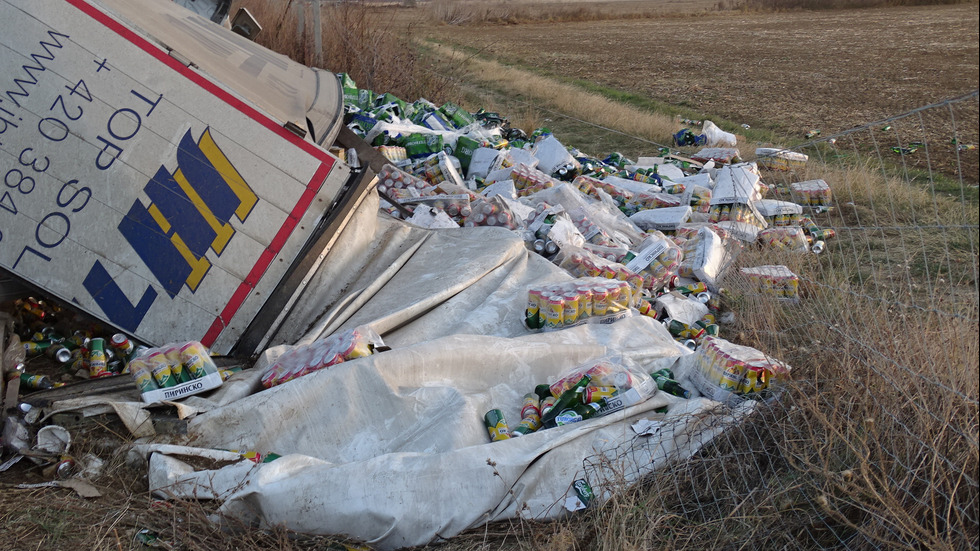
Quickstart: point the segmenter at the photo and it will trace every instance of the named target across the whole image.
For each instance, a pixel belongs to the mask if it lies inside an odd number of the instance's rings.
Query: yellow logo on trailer
[[[214,140],[210,128],[206,128],[198,140],[194,140],[190,129],[183,135],[176,151],[177,168],[171,171],[161,165],[142,190],[151,199],[148,205],[137,199],[117,228],[170,297],[174,298],[185,284],[193,293],[197,290],[211,267],[211,261],[205,256],[208,251],[221,255],[236,232],[231,223],[232,216],[244,223],[258,201],[258,197]],[[136,305],[130,302],[100,261],[96,261],[83,283],[111,321],[126,330],[134,331],[157,297],[157,291],[149,285]]]
[[[196,144],[204,159],[213,167],[224,183],[238,199],[239,203],[233,214],[241,221],[244,221],[257,201],[257,197],[215,142],[209,128],[204,131]],[[214,185],[213,181],[206,180],[191,182],[182,167],[178,166],[171,176],[214,233],[214,237],[209,248],[220,256],[235,232],[231,224],[218,218],[195,187]],[[184,282],[192,291],[196,291],[211,265],[210,261],[202,254],[198,255],[192,250],[156,204],[152,203],[147,209],[163,234],[169,235],[171,242],[192,271]]]

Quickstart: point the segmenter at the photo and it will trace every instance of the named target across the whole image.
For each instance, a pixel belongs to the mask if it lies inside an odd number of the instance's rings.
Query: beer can
[[[537,395],[534,393],[529,393],[529,395],[525,395],[525,404],[522,410],[522,419],[518,426],[511,430],[511,436],[517,436],[527,434],[535,431],[541,428],[542,424],[542,416],[537,403]]]
[[[669,319],[671,320],[664,320],[666,327],[672,336],[676,337],[680,337],[688,330],[688,326],[682,322],[678,320]]]
[[[619,389],[614,386],[596,386],[588,385],[585,389],[581,396],[582,396],[582,403],[592,403],[597,402],[603,399],[611,397],[619,393]]]
[[[551,395],[557,398],[561,396],[567,391],[573,388],[583,377],[582,372],[578,370],[556,381],[550,385],[550,391]],[[590,378],[594,378],[596,375],[595,371],[596,367],[594,367],[585,372],[589,374]]]
[[[155,382],[152,374],[148,366],[143,359],[131,361],[128,365],[128,369],[141,393],[148,392],[159,388]]]
[[[522,419],[531,416],[536,416],[540,418],[541,413],[539,407],[540,403],[540,399],[535,392],[524,394],[521,412]]]
[[[195,379],[200,378],[206,375],[208,364],[211,363],[210,357],[201,343],[196,341],[192,341],[179,348],[179,357],[187,371],[190,378]]]
[[[836,236],[835,230],[829,228],[815,231],[811,231],[811,234],[814,240],[825,241]]]
[[[640,295],[639,289],[634,293],[633,289],[629,283],[626,280],[619,282],[620,295],[618,301],[621,306],[625,309],[629,309],[634,303],[634,298],[639,301]]]
[[[492,409],[485,414],[484,419],[490,438],[493,442],[510,438],[510,432],[504,416],[500,409]]]
[[[724,204],[719,206],[718,221],[729,221],[731,214],[731,204]]]
[[[218,372],[222,377],[222,381],[226,381],[232,376],[236,373],[242,371],[242,367],[233,367],[235,368],[219,369]]]
[[[122,356],[127,357],[134,351],[134,345],[124,333],[117,333],[111,336],[110,345],[119,352]]]
[[[32,390],[45,390],[56,387],[50,378],[44,375],[31,375],[27,373],[21,373],[19,376],[21,386]]]
[[[581,285],[576,287],[576,291],[579,296],[580,319],[591,317],[593,314],[593,301],[592,288],[586,285]]]
[[[161,350],[170,369],[175,384],[186,382],[194,378],[185,370],[181,354],[180,348],[176,346],[171,346]]]
[[[135,345],[132,353],[127,357],[127,361],[131,361],[136,358],[141,357],[145,355],[149,352],[150,348],[146,346],[142,345]]]
[[[45,355],[61,364],[65,364],[71,360],[72,356],[71,350],[70,350],[62,344],[58,343],[50,346],[44,351]]]
[[[627,277],[626,282],[628,283],[632,293],[639,294],[642,290],[644,286],[644,279],[641,275],[635,274],[631,274]]]
[[[594,493],[592,488],[585,479],[578,479],[573,482],[573,488],[581,502],[587,507],[594,498]]]
[[[125,363],[120,359],[117,359],[107,362],[107,369],[110,373],[114,374],[118,374],[122,373],[125,367]]]
[[[28,356],[32,356],[41,354],[50,347],[51,347],[53,343],[47,340],[41,341],[29,341],[23,342],[23,344],[25,351]]]
[[[563,327],[564,313],[565,304],[563,298],[559,295],[550,295],[547,300],[547,305],[545,309],[544,322],[544,326],[548,328],[555,329]]]
[[[149,365],[153,365],[157,363],[167,363],[169,366],[169,363],[163,350],[159,349],[151,349],[152,351],[143,357]]]
[[[532,247],[535,253],[543,255],[545,251],[545,239],[537,239],[532,243]]]
[[[68,372],[74,373],[80,370],[89,371],[88,360],[87,355],[79,354],[74,358]]]
[[[592,289],[593,304],[592,308],[594,316],[603,316],[609,313],[609,304],[610,306],[609,294],[605,287],[597,286]]]
[[[528,301],[525,314],[526,324],[529,329],[540,329],[544,325],[541,311],[542,299],[542,294],[540,290],[531,288],[528,292]]]
[[[534,432],[541,427],[540,417],[536,418],[525,418],[512,430],[510,432],[510,437],[519,437]]]
[[[622,298],[622,291],[619,286],[614,284],[615,285],[609,285],[606,290],[607,292],[607,312],[618,312],[623,309]]]
[[[760,392],[768,388],[770,381],[771,374],[770,370],[763,366],[753,365],[747,365],[743,375],[741,390],[745,393]]]
[[[373,347],[368,339],[363,337],[360,333],[354,332],[349,345],[340,355],[346,360],[350,360],[369,356],[373,354]]]
[[[580,295],[573,291],[561,295],[564,302],[564,308],[562,318],[562,322],[564,326],[570,326],[575,324],[579,319],[581,311],[580,304]]]
[[[702,282],[696,282],[696,283],[680,286],[675,289],[686,295],[697,295],[708,291],[706,284]]]
[[[540,409],[542,417],[546,416],[557,401],[557,397],[553,396],[549,396],[544,398],[541,402]]]
[[[280,363],[276,363],[267,370],[261,377],[260,382],[264,388],[270,388],[281,383],[281,378],[284,373],[285,369]]]
[[[87,332],[83,331],[74,331],[71,337],[69,337],[63,342],[70,344],[70,347],[74,347],[76,349],[83,347],[87,347],[88,342],[91,337]]]
[[[177,382],[174,378],[170,367],[166,361],[156,361],[150,364],[150,371],[155,381],[161,389],[175,386]]]
[[[594,263],[591,259],[586,258],[581,261],[582,270],[585,275],[589,277],[598,277],[602,274],[602,269]]]
[[[107,359],[104,350],[104,339],[100,338],[93,338],[90,343],[88,363],[90,378],[96,378],[106,376],[111,374],[107,369]]]

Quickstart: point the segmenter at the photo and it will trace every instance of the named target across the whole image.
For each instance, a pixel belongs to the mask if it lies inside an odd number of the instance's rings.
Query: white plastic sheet
[[[684,460],[741,414],[706,400],[683,400],[660,392],[644,402],[604,417],[491,444],[482,420],[485,411],[500,407],[516,426],[522,396],[540,383],[552,382],[570,368],[610,352],[622,354],[650,371],[670,366],[686,352],[655,319],[639,315],[608,325],[585,325],[542,334],[529,334],[522,324],[527,284],[562,281],[571,277],[539,256],[529,254],[518,236],[498,228],[427,230],[358,212],[354,230],[341,238],[278,335],[252,371],[218,390],[188,425],[187,449],[144,449],[151,463],[151,490],[159,495],[221,499],[218,519],[231,517],[259,526],[280,526],[305,533],[349,535],[381,550],[424,544],[491,521],[509,518],[548,519],[566,514],[562,506],[574,480],[587,477],[600,497],[617,488],[584,468],[587,459],[602,456],[628,474],[629,482],[672,461]],[[392,350],[339,364],[260,392],[257,375],[289,345],[309,342],[338,330],[367,324],[380,333]],[[179,458],[193,453],[235,449],[284,456],[265,465],[241,461],[215,470],[195,470]],[[644,419],[670,428],[640,437],[630,426]],[[669,405],[668,414],[653,411]]]

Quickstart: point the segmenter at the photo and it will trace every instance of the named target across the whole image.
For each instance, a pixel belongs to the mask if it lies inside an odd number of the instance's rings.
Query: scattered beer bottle
[[[552,408],[542,416],[542,425],[546,428],[557,426],[554,421],[558,414],[569,408],[574,404],[581,403],[581,395],[591,380],[591,376],[586,374],[574,385],[560,396]]]
[[[678,382],[673,379],[673,374],[669,369],[665,368],[654,372],[650,374],[660,390],[672,395],[684,398],[690,398],[691,394],[688,390],[683,388]]]

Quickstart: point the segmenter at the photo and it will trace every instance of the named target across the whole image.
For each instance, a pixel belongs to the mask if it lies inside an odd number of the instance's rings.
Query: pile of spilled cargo
[[[482,110],[472,113],[451,102],[438,106],[422,98],[410,103],[393,95],[359,88],[349,76],[341,73],[347,125],[388,160],[377,178],[382,210],[416,225],[432,228],[499,226],[516,232],[530,250],[563,268],[573,279],[561,284],[528,287],[526,309],[521,313],[528,331],[554,331],[589,323],[612,323],[631,315],[649,316],[661,321],[678,343],[694,352],[693,368],[686,378],[689,389],[677,383],[669,369],[646,374],[640,367],[606,359],[572,368],[557,382],[544,383],[525,395],[523,404],[501,405],[484,416],[492,440],[505,439],[609,413],[639,402],[658,390],[686,398],[695,394],[723,400],[765,399],[772,395],[779,380],[789,377],[790,367],[758,350],[724,340],[719,324],[734,314],[723,310],[725,277],[740,277],[740,287],[790,303],[800,300],[799,278],[784,265],[745,266],[736,274],[727,274],[743,247],[757,246],[805,254],[820,254],[835,230],[821,228],[813,219],[832,208],[831,189],[824,180],[799,181],[786,185],[767,185],[762,178],[765,170],[783,173],[806,167],[807,155],[775,148],[757,148],[755,162],[742,162],[735,137],[709,121],[679,120],[681,128],[673,137],[673,147],[660,147],[653,156],[632,160],[619,153],[596,158],[563,144],[547,127],[528,132],[511,126],[506,116]],[[697,149],[683,156],[679,148]]]
[[[145,402],[150,403],[183,395],[184,383],[193,383],[194,394],[214,389],[233,374],[242,370],[241,366],[218,368],[205,347],[196,341],[178,343],[152,348],[133,341],[124,333],[114,332],[102,323],[75,309],[62,307],[58,302],[33,295],[11,301],[5,314],[7,330],[4,364],[12,367],[6,374],[8,383],[14,379],[18,380],[20,390],[27,392],[57,388],[76,381],[107,378],[119,375],[131,375]]]
[[[483,417],[492,441],[506,439],[611,413],[663,392],[683,398],[702,396],[721,401],[770,398],[791,367],[759,350],[726,341],[721,329],[735,314],[724,309],[726,278],[738,277],[743,288],[790,303],[800,300],[798,277],[783,265],[743,267],[735,274],[728,273],[740,251],[751,245],[804,254],[820,254],[835,231],[821,228],[813,218],[831,208],[831,189],[824,180],[799,181],[784,187],[764,184],[763,171],[792,171],[806,165],[806,155],[778,149],[757,149],[755,162],[742,162],[735,137],[710,122],[681,119],[671,147],[660,147],[653,156],[632,160],[617,152],[599,159],[566,146],[547,127],[525,132],[496,112],[468,112],[452,102],[437,106],[423,98],[410,103],[394,96],[357,88],[348,75],[340,75],[345,98],[345,124],[386,158],[375,184],[383,212],[418,226],[435,229],[498,226],[519,235],[530,253],[544,257],[570,275],[566,282],[528,286],[525,309],[518,313],[528,333],[557,331],[585,324],[611,324],[630,316],[650,316],[695,357],[682,385],[669,368],[649,372],[617,356],[569,367],[558,381],[543,381],[524,395],[524,404],[498,404]],[[29,410],[16,394],[51,389],[76,380],[131,376],[145,404],[154,404],[212,391],[242,367],[219,368],[201,342],[179,342],[152,349],[77,312],[42,297],[27,296],[8,304],[6,350],[6,406]],[[358,326],[292,349],[263,371],[260,385],[267,389],[334,365],[387,350],[380,336],[370,328]],[[331,152],[354,167],[358,162],[355,150],[335,149]],[[685,156],[678,148],[696,148]],[[40,373],[27,366],[45,366]]]

